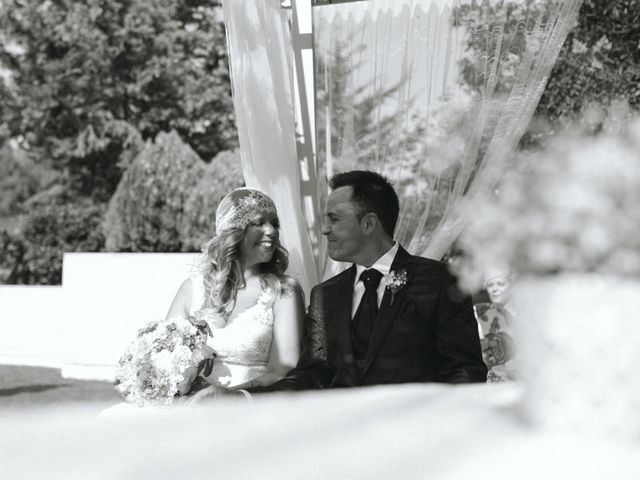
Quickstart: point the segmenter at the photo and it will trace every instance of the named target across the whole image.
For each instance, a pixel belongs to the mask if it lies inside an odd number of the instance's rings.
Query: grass
[[[65,403],[92,402],[97,401],[116,404],[121,400],[114,392],[112,383],[101,381],[91,381],[68,379],[62,378],[60,369],[35,367],[0,365],[0,409],[14,408],[18,407],[37,408],[59,405]]]

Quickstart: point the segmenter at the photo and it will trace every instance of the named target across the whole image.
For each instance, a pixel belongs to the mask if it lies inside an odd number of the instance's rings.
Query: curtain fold
[[[260,189],[269,195],[276,204],[281,222],[281,241],[289,252],[290,263],[289,274],[298,279],[307,295],[313,285],[318,282],[318,273],[302,208],[300,185],[300,171],[296,154],[294,109],[292,103],[292,49],[289,25],[278,0],[252,0],[248,1],[224,0],[223,11],[227,33],[234,106],[239,137],[243,173],[247,186]]]

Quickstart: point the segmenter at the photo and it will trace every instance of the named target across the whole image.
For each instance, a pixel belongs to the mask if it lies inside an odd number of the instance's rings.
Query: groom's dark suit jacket
[[[356,270],[354,266],[318,285],[311,292],[310,304],[305,324],[305,335],[302,354],[297,366],[283,379],[265,390],[292,390],[333,387],[342,387],[415,382],[442,382],[453,383],[482,382],[486,380],[487,370],[482,358],[477,325],[470,300],[458,290],[455,279],[443,263],[411,255],[400,246],[391,268],[393,272],[407,271],[407,283],[393,297],[389,289],[385,290],[364,360],[358,363],[354,359],[351,332],[352,301]]]

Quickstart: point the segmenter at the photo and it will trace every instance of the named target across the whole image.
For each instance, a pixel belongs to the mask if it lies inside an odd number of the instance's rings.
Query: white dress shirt
[[[399,244],[396,241],[393,246],[372,265],[369,267],[362,266],[356,264],[356,272],[352,304],[352,320],[355,315],[365,290],[364,283],[359,279],[362,272],[368,269],[377,269],[383,276],[377,289],[377,294],[378,308],[380,305],[383,297],[387,282],[386,276],[390,273],[391,267],[399,248]]]

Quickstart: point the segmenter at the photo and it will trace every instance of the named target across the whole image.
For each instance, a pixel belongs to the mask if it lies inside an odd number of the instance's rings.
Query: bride
[[[304,305],[301,289],[294,279],[285,274],[288,264],[287,252],[279,242],[279,222],[274,202],[263,192],[247,188],[240,188],[232,192],[221,201],[216,212],[216,235],[206,244],[198,273],[184,281],[171,304],[167,318],[182,316],[210,331],[206,345],[213,350],[215,356],[211,373],[203,377],[212,386],[195,395],[201,397],[236,390],[246,395],[245,388],[270,385],[281,378],[296,365],[300,354]],[[192,367],[184,373],[185,380],[179,385],[180,393],[188,393],[197,377],[197,367]]]

